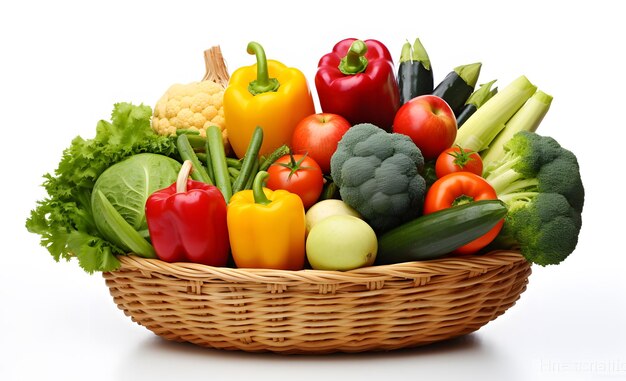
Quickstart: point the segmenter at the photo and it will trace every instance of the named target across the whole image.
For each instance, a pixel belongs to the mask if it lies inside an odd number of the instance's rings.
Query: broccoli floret
[[[543,266],[557,264],[563,261],[576,247],[581,226],[581,215],[572,208],[564,196],[557,193],[538,193],[533,197],[526,199],[518,199],[510,206],[502,229],[494,244],[511,248],[519,248],[527,260]]]
[[[421,175],[424,165],[424,159],[419,149],[407,135],[389,133],[372,124],[364,123],[351,127],[344,135],[331,159],[331,177],[340,190],[341,199],[360,213],[369,224],[378,232],[386,231],[418,216],[425,194],[425,181]]]
[[[509,209],[503,228],[496,241],[497,247],[518,248],[528,260],[541,265],[558,264],[574,251],[582,223],[582,213],[584,202],[584,189],[581,178],[577,158],[572,152],[565,149],[553,138],[541,136],[533,132],[520,131],[504,145],[505,154],[503,158],[486,168],[485,178],[494,188],[499,198],[506,203]]]

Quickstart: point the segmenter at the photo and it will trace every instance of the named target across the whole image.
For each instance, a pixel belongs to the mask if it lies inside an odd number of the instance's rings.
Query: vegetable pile
[[[299,270],[306,268],[344,271],[360,267],[456,256],[481,255],[496,249],[517,249],[528,261],[542,266],[559,264],[575,250],[582,223],[584,189],[576,156],[552,138],[536,133],[553,99],[522,75],[499,90],[495,79],[479,84],[481,62],[458,65],[436,84],[431,60],[420,40],[402,45],[397,71],[388,48],[380,41],[349,38],[338,42],[320,59],[314,81],[322,110],[317,113],[307,80],[300,70],[268,58],[259,42],[248,43],[247,52],[255,57],[255,63],[235,70],[230,79],[217,46],[206,52],[207,72],[203,81],[171,85],[154,106],[115,103],[109,121],[98,121],[93,139],[74,138],[54,173],[44,175],[47,197],[36,204],[25,224],[28,230],[41,236],[41,243],[56,261],[76,258],[81,268],[90,273],[119,269],[118,255],[135,255],[171,262],[193,262],[213,266]]]

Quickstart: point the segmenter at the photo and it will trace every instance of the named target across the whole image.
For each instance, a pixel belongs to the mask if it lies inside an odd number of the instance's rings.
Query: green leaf
[[[113,253],[115,251],[119,252],[119,249],[113,248],[109,243],[98,237],[91,236],[74,230],[70,235],[68,243],[72,250],[77,253],[77,257],[80,267],[90,274],[99,271],[107,272],[116,270],[120,267],[120,263]]]
[[[174,138],[155,134],[151,128],[152,109],[148,106],[125,103],[116,103],[111,116],[111,122],[102,120],[97,123],[95,138],[85,139],[79,136],[73,139],[69,147],[64,150],[57,168],[53,174],[45,174],[43,185],[49,196],[39,201],[26,222],[27,230],[41,236],[41,243],[57,261],[61,258],[69,259],[78,256],[80,266],[90,272],[116,268],[120,264],[113,254],[118,254],[119,248],[104,239],[95,226],[89,200],[92,189],[99,176],[110,166],[134,154],[147,152],[160,154],[178,159]]]

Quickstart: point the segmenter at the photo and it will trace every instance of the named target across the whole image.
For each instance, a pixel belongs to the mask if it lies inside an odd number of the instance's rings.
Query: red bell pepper
[[[336,44],[331,52],[323,56],[318,63],[318,68],[315,78],[315,84],[323,112],[339,114],[348,120],[352,125],[360,123],[371,123],[388,131],[391,129],[395,115],[400,106],[400,96],[395,74],[393,61],[387,48],[380,42],[372,39],[363,41],[350,38],[341,41]]]
[[[192,262],[215,266],[225,266],[228,259],[230,248],[227,226],[227,204],[221,192],[217,187],[198,181],[188,179],[192,166],[190,161],[185,161],[178,177],[177,182],[166,188],[155,192],[148,197],[145,208],[148,227],[151,240],[158,258],[167,262]]]

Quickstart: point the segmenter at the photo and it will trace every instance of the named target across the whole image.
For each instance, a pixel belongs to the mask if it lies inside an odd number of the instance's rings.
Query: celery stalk
[[[488,149],[481,154],[484,168],[487,171],[491,163],[498,161],[504,156],[504,144],[510,140],[516,133],[523,130],[534,132],[537,128],[549,110],[553,97],[540,90],[538,90],[514,115],[506,124],[505,128],[496,137]]]
[[[455,144],[467,149],[478,152],[488,148],[492,141],[511,118],[534,93],[538,89],[524,76],[520,76],[496,94],[474,113],[463,125],[458,131]]]

